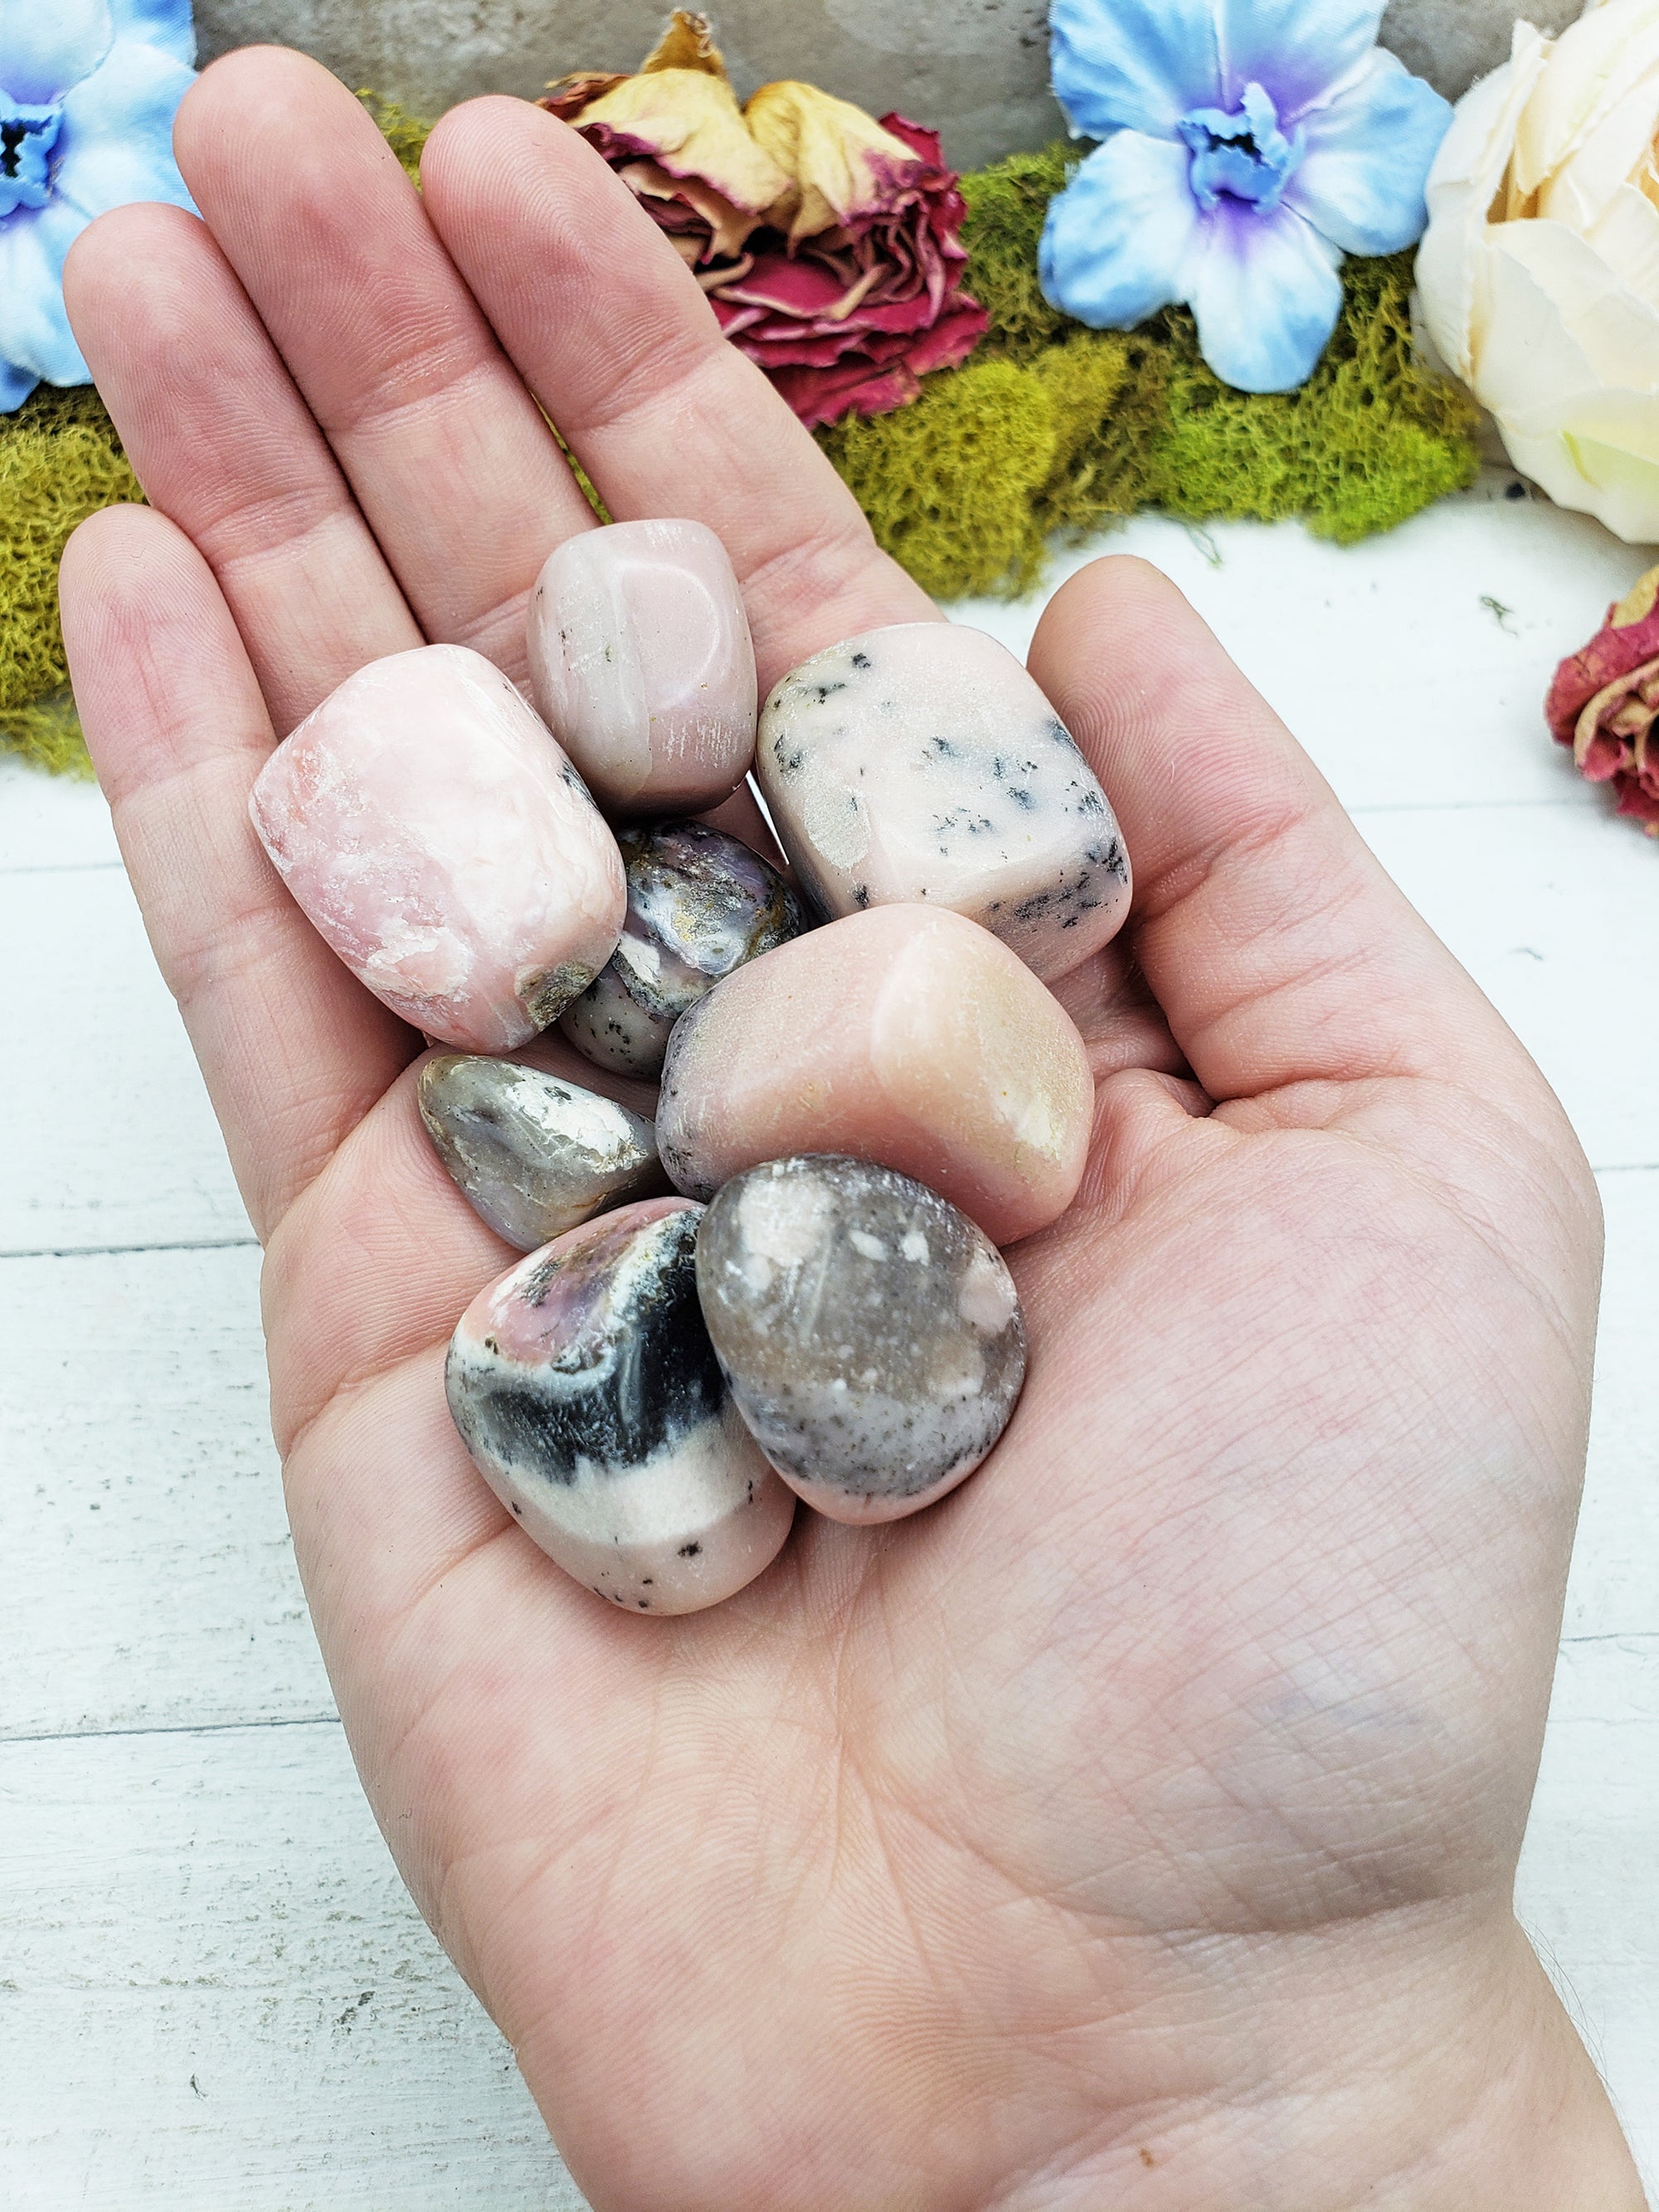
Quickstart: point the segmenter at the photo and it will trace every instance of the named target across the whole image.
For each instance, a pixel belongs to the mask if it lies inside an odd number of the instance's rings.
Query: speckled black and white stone
[[[591,1060],[613,1072],[649,1079],[659,1075],[673,1026],[722,976],[799,934],[807,924],[801,905],[782,876],[741,842],[697,821],[675,819],[618,834],[628,878],[628,912],[621,940],[609,965],[586,994],[570,1006],[559,1024],[564,1036]]]
[[[453,1337],[445,1377],[450,1410],[476,1466],[532,1539],[567,1572],[619,1608],[673,1614],[701,1610],[729,1596],[762,1573],[787,1540],[795,1504],[733,1407],[699,1314],[694,1258],[701,1209],[669,1199],[647,1202],[583,1229],[523,1261],[475,1300]]]
[[[988,635],[957,625],[919,623],[877,630],[821,653],[783,678],[770,695],[762,718],[756,770],[781,842],[804,888],[825,916],[835,919],[872,905],[921,901],[952,908],[994,932],[1044,981],[1061,976],[1101,948],[1126,920],[1131,897],[1130,862],[1102,787],[1042,692],[1014,656]]]
[[[969,1220],[931,1190],[895,1171],[846,1157],[808,1154],[755,1168],[727,1182],[708,1211],[696,1243],[697,1285],[709,1334],[735,1401],[772,1464],[804,1500],[833,1520],[855,1523],[896,1520],[932,1504],[974,1471],[1003,1433],[1024,1384],[1027,1346],[1017,1291],[1000,1253]]]
[[[439,1158],[468,1201],[496,1233],[522,1251],[534,1251],[600,1212],[667,1190],[653,1124],[620,1104],[537,1069],[486,1057],[446,1055],[429,1061],[421,1073],[417,1095],[422,1120]]]

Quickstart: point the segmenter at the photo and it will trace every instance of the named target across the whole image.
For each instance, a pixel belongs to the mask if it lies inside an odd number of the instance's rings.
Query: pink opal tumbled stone
[[[349,678],[276,749],[255,782],[250,809],[257,832],[298,904],[354,975],[404,1019],[441,1042],[479,1054],[516,1048],[548,1025],[603,970],[617,943],[626,910],[626,877],[616,842],[566,756],[507,678],[479,653],[441,644],[386,657]]]
[[[740,1417],[722,1376],[699,1309],[695,1253],[702,1210],[675,1200],[641,1202],[561,1237],[498,1279],[476,1299],[455,1329],[447,1364],[446,1389],[452,1414],[475,1464],[524,1530],[567,1572],[614,1605],[629,1611],[681,1615],[716,1604],[753,1581],[774,1559],[789,1534],[795,1504]]]
[[[532,689],[538,705],[604,806],[617,813],[695,811],[723,801],[745,776],[753,759],[757,709],[757,682],[753,646],[735,573],[720,539],[706,525],[663,519],[613,525],[574,537],[555,550],[542,571],[530,605],[528,641]]]
[[[877,1163],[922,1182],[961,1209],[999,1246],[1030,1235],[1057,1219],[1076,1195],[1086,1163],[1095,1097],[1084,1041],[1054,999],[1004,944],[949,910],[893,905],[841,920],[772,951],[726,977],[680,1021],[670,1042],[656,1123],[660,1158],[678,1189],[708,1200],[737,1173],[792,1154],[843,1154]]]
[[[1131,900],[1130,864],[1103,788],[1042,690],[1015,656],[987,634],[950,623],[913,623],[874,631],[822,652],[780,681],[762,715],[756,771],[783,846],[810,896],[830,917],[896,902],[921,901],[965,915],[996,934],[1042,979],[1057,980],[1098,951],[1124,923]]]

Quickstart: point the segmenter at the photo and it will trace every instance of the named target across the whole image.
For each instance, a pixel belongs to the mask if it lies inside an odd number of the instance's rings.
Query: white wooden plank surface
[[[1588,1484],[1567,1596],[1565,1632],[1570,1638],[1624,1638],[1659,1634],[1659,1172],[1602,1174],[1607,1242]],[[1647,1917],[1656,1988],[1659,1988],[1659,1755],[1650,1770],[1655,1785],[1650,1806],[1650,1850],[1656,1863]],[[1655,2044],[1652,2081],[1659,2093],[1659,2044]],[[1650,1659],[1659,1671],[1659,1650]]]
[[[1544,728],[1540,707],[1553,669],[1656,556],[1620,544],[1596,524],[1540,503],[1508,500],[1512,478],[1492,472],[1468,496],[1442,502],[1393,534],[1346,549],[1313,539],[1294,526],[1270,530],[1247,525],[1190,530],[1150,516],[1054,565],[1053,585],[1103,550],[1144,554],[1182,586],[1237,661],[1293,728],[1350,808],[1540,803],[1597,805]],[[1042,609],[1040,599],[1012,607],[976,601],[957,611],[1024,653]],[[1200,774],[1204,732],[1194,732],[1194,770]]]
[[[97,795],[0,763],[0,957],[15,1064],[52,1085],[9,1084],[0,1113],[0,2203],[24,2212],[165,2203],[194,2212],[303,2212],[314,2205],[501,2212],[577,2207],[504,2050],[407,1904],[357,1789],[302,1609],[265,1425],[254,1251],[177,1018],[153,969]],[[1659,850],[1607,814],[1542,732],[1538,704],[1550,669],[1645,562],[1589,524],[1504,498],[1498,479],[1378,544],[1340,552],[1289,530],[1195,532],[1144,520],[1115,539],[1171,572],[1312,749],[1386,863],[1504,1009],[1560,1088],[1602,1176],[1610,1249],[1590,1476],[1543,1775],[1522,1869],[1522,1908],[1600,2057],[1650,2171],[1659,2176],[1659,1462],[1651,1347],[1659,1283],[1659,1036],[1653,967]],[[1036,608],[963,610],[1023,645]]]
[[[85,784],[39,774],[9,754],[0,754],[0,872],[66,868],[120,867],[119,855],[107,813]]]
[[[251,1231],[176,1008],[155,966],[125,875],[118,866],[0,872],[0,972],[5,975],[10,1049],[56,1078],[45,1115],[42,1096],[27,1083],[0,1085],[0,1159],[27,1162],[27,1172],[0,1179],[0,1255],[249,1239]],[[101,809],[94,792],[78,794],[89,817]]]
[[[0,1746],[0,1924],[4,1929],[8,2061],[0,2136],[0,2201],[12,2212],[130,2212],[151,2205],[228,2212],[453,2211],[556,2212],[580,2206],[507,2050],[411,1910],[362,1800],[338,1723],[106,1737]]]
[[[0,1289],[7,1310],[0,1420],[15,1468],[3,1511],[7,1621],[0,1738],[330,1717],[334,1707],[297,1580],[269,1426],[255,1249],[168,1251],[0,1261]]]
[[[1659,1942],[1656,1942],[1656,1812],[1659,1787],[1659,1634],[1568,1642],[1561,1650],[1543,1762],[1522,1858],[1517,1895],[1518,1911],[1607,2082],[1651,2191],[1659,2182]]]
[[[1659,846],[1628,825],[1608,823],[1604,806],[1540,805],[1528,807],[1375,810],[1359,814],[1358,825],[1395,880],[1470,970],[1528,1046],[1566,1106],[1593,1165],[1600,1170],[1659,1164],[1659,976],[1650,959],[1659,915]]]

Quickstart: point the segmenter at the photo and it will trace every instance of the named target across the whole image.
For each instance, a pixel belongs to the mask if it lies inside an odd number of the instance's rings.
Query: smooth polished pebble
[[[783,678],[769,696],[761,721],[756,772],[785,850],[808,896],[830,917],[898,902],[924,901],[967,915],[999,936],[1044,981],[1058,979],[1096,952],[1122,927],[1132,898],[1128,857],[1104,792],[1047,698],[1015,656],[987,634],[949,623],[910,623],[873,631],[821,653]]]
[[[999,1246],[1012,1243],[1055,1221],[1076,1196],[1086,1162],[1095,1099],[1087,1053],[1074,1025],[1050,994],[1006,947],[975,925],[946,909],[893,905],[835,921],[736,970],[679,1022],[671,1043],[656,1118],[659,1153],[678,1189],[707,1200],[734,1175],[765,1161],[809,1152],[844,1153],[878,1162],[927,1183],[969,1214]]]
[[[569,538],[549,557],[532,594],[527,627],[532,684],[537,702],[605,807],[617,812],[689,811],[714,805],[728,796],[749,771],[754,753],[757,705],[755,653],[738,581],[723,544],[713,530],[694,520],[656,520],[615,524]]]
[[[652,1079],[659,1075],[673,1026],[723,975],[800,933],[807,925],[804,911],[783,876],[739,840],[696,821],[670,821],[619,833],[628,881],[628,914],[616,952],[603,975],[561,1018],[563,1035],[596,1065],[627,1075]]]
[[[272,753],[254,785],[250,811],[258,834],[298,904],[350,970],[402,1018],[440,1042],[478,1053],[514,1049],[549,1025],[609,962],[627,908],[625,876],[616,843],[571,763],[507,678],[479,653],[442,644],[393,655],[367,666],[343,684]]]
[[[657,1152],[653,1125],[620,1104],[532,1067],[490,1058],[446,1054],[427,1062],[416,1087],[421,1118],[440,1159],[475,1210],[504,1240],[525,1252],[535,1250],[601,1212],[668,1189]]]
[[[700,1316],[694,1255],[702,1210],[671,1198],[646,1202],[582,1227],[521,1262],[476,1299],[453,1334],[446,1370],[447,1395],[457,1427],[483,1478],[538,1545],[572,1577],[623,1610],[674,1614],[699,1611],[732,1595],[763,1573],[787,1539],[796,1501],[770,1468],[731,1400]]]
[[[929,1506],[977,1468],[1006,1428],[1025,1378],[1026,1339],[1018,1293],[1002,1256],[969,1219],[918,1182],[860,1159],[817,1155],[764,1164],[727,1182],[708,1210],[696,1241],[696,1284],[710,1337],[738,1407],[778,1473],[808,1504],[838,1522],[890,1522]]]

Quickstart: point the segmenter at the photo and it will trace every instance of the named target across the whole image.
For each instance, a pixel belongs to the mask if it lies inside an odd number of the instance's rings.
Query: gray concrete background
[[[1061,127],[1047,89],[1046,0],[725,0],[709,9],[740,92],[777,76],[805,77],[876,111],[894,107],[943,129],[947,155],[958,167],[975,166],[1012,149],[1041,145]],[[204,59],[263,40],[296,46],[318,56],[353,87],[369,86],[428,115],[480,91],[503,91],[534,96],[551,77],[583,67],[631,70],[654,42],[668,10],[659,0],[196,0]],[[1580,0],[1535,0],[1523,11],[1510,0],[1394,0],[1383,36],[1410,64],[1452,97],[1507,56],[1512,22],[1522,11],[1546,28],[1559,29],[1580,13]]]

